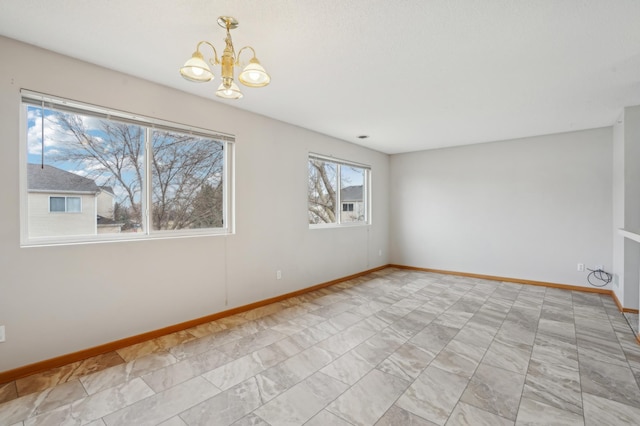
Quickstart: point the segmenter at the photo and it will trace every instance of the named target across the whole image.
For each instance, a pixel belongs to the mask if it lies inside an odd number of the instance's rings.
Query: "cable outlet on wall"
[[[6,338],[5,333],[5,327],[4,325],[0,325],[0,342],[5,342]]]
[[[276,279],[278,280],[282,279],[282,272],[281,270],[277,270],[276,273]]]
[[[577,266],[577,271],[584,271],[585,269],[585,265],[582,263],[578,263]]]
[[[595,270],[604,270],[604,266],[602,265],[596,265],[595,268]]]

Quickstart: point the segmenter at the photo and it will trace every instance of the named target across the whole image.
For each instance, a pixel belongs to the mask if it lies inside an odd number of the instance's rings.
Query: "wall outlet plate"
[[[4,325],[0,325],[0,342],[5,342],[6,337],[5,334],[5,327]]]

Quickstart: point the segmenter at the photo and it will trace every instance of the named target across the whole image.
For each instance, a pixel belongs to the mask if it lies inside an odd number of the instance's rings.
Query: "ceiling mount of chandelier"
[[[216,92],[217,96],[228,99],[241,99],[243,95],[238,86],[234,81],[234,67],[240,65],[239,59],[243,51],[250,50],[253,55],[248,64],[238,76],[238,80],[247,87],[263,87],[268,85],[271,79],[269,75],[258,61],[254,48],[250,46],[243,47],[236,54],[229,31],[238,27],[238,22],[235,18],[227,16],[220,16],[217,21],[220,26],[226,29],[225,47],[221,59],[218,58],[217,52],[213,44],[207,41],[200,41],[197,45],[196,50],[180,70],[180,74],[186,79],[193,82],[208,82],[215,78],[200,49],[203,44],[212,48],[214,56],[208,60],[212,66],[221,65],[221,74],[222,82]]]

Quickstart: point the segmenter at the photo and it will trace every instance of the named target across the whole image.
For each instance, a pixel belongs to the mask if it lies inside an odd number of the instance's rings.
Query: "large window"
[[[23,176],[23,244],[54,243],[226,233],[230,231],[229,195],[230,158],[233,140],[231,136],[135,116],[23,91],[23,107],[26,141],[24,147],[26,159]],[[55,212],[78,213],[74,215],[60,215]]]
[[[308,161],[308,221],[311,226],[351,224],[364,224],[369,223],[369,181],[370,167],[344,161],[311,154]]]

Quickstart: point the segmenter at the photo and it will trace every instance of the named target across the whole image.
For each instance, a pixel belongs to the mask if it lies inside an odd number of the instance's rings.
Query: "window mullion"
[[[145,143],[144,166],[144,178],[143,193],[141,199],[144,204],[140,208],[144,213],[143,217],[145,234],[150,236],[151,232],[152,221],[150,215],[151,215],[152,197],[152,158],[153,154],[151,141],[152,137],[153,128],[149,127],[145,127]]]

